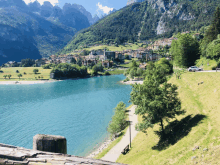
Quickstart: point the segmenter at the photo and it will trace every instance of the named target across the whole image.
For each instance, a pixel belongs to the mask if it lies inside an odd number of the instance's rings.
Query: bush
[[[84,66],[80,67],[79,65],[75,64],[71,64],[61,63],[63,64],[59,64],[55,67],[53,69],[51,72],[52,73],[54,73],[54,77],[57,79],[64,78],[72,78],[83,77],[87,76],[87,68]]]
[[[112,75],[107,71],[106,72],[105,70],[104,75]]]
[[[47,65],[43,65],[42,68],[45,69],[51,69],[50,66],[52,65],[49,64],[45,64]]]
[[[125,82],[130,81],[130,80],[127,76],[125,80],[122,80]]]
[[[216,70],[217,66],[213,66],[212,69],[212,70]]]
[[[17,71],[16,69],[16,73],[19,73],[18,69]]]

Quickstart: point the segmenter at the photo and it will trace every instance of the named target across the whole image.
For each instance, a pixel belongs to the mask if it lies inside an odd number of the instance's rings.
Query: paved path
[[[121,154],[121,153],[126,146],[130,143],[130,139],[129,128],[128,128],[126,133],[119,143],[108,152],[102,159],[103,160],[109,161],[116,162],[116,161]],[[135,110],[136,106],[132,106],[129,113],[129,120],[132,121],[131,124],[131,139],[132,141],[137,134],[139,132],[135,130],[135,126],[138,122],[138,118],[137,115],[133,114],[135,113]]]

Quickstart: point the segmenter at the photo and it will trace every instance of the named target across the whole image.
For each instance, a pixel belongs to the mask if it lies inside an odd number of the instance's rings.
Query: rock
[[[203,151],[208,151],[208,148],[204,148]]]
[[[191,160],[193,160],[197,158],[197,156],[193,156],[192,158],[191,156]]]
[[[194,152],[196,149],[199,149],[199,146],[195,146],[193,149]]]

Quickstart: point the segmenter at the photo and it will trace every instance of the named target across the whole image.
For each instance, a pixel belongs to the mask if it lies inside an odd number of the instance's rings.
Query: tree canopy
[[[198,42],[192,35],[188,34],[181,34],[177,40],[173,40],[171,45],[170,52],[172,56],[174,61],[174,65],[180,67],[188,67],[194,64],[197,59],[199,59],[200,55],[199,44]]]
[[[137,105],[136,111],[135,113],[142,116],[143,120],[142,122],[137,125],[137,129],[146,132],[146,129],[153,126],[158,123],[160,124],[162,134],[165,134],[164,129],[164,120],[168,122],[170,119],[175,118],[176,115],[179,115],[184,113],[185,112],[181,110],[181,103],[178,97],[177,86],[169,83],[167,83],[167,80],[163,73],[161,68],[155,67],[155,65],[151,63],[151,66],[147,69],[146,73],[146,77],[143,84],[137,84],[133,85],[132,91],[131,94],[131,100],[133,104]]]
[[[115,135],[125,129],[128,124],[127,125],[126,117],[127,119],[126,110],[126,105],[122,102],[118,103],[118,104],[115,109],[115,113],[113,117],[112,116],[112,120],[109,124],[108,128],[108,132],[112,134],[110,135]]]
[[[217,39],[218,34],[220,34],[220,8],[218,7],[217,7],[213,17],[212,23],[211,24],[205,33],[204,39],[202,40],[200,48],[201,50],[202,55],[204,56],[213,57],[211,56],[210,56],[210,52],[206,51],[206,47],[207,48],[209,43],[216,39]],[[207,54],[208,52],[209,54]]]

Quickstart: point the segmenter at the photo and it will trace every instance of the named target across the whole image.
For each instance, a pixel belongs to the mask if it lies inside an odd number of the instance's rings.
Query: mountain
[[[72,40],[61,52],[63,53],[70,52],[80,46],[87,46],[101,43],[105,43],[107,44],[117,42],[117,43],[130,42],[134,42],[140,40],[146,40],[155,39],[163,37],[171,37],[173,33],[181,32],[200,29],[201,27],[209,25],[212,19],[213,13],[216,7],[220,2],[220,0],[154,0],[148,0],[141,3],[133,3],[103,18],[96,23],[90,27],[79,32],[74,36]]]
[[[129,0],[127,1],[127,5],[128,5],[138,2],[144,2],[146,0]]]
[[[91,25],[98,21],[100,19],[96,14],[93,18],[91,14],[91,13],[86,10],[82,5],[74,4],[72,4],[72,7],[77,10],[78,10],[88,18],[90,25]]]
[[[8,61],[20,61],[25,58],[37,59],[48,56],[54,54],[62,49],[72,38],[76,32],[82,29],[89,27],[90,23],[86,15],[85,16],[86,11],[81,7],[84,14],[78,9],[74,8],[75,5],[67,4],[64,5],[63,10],[57,6],[53,6],[49,1],[45,1],[43,5],[36,1],[26,5],[23,0],[0,0],[0,65]],[[89,13],[86,14],[89,16]]]

